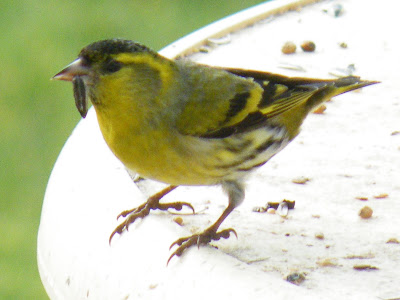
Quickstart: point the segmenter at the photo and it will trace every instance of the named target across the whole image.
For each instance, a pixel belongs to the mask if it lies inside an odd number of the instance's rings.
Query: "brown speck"
[[[339,46],[344,49],[347,49],[348,47],[347,43],[343,42],[339,43]]]
[[[323,114],[324,112],[327,108],[325,104],[322,104],[313,111],[313,114]]]
[[[331,258],[328,258],[324,259],[317,261],[317,265],[318,265],[322,267],[331,267],[338,266],[338,264],[336,260],[336,259]]]
[[[176,223],[181,226],[183,225],[183,221],[182,217],[178,217],[180,216],[176,217],[173,219],[175,223]]]
[[[364,219],[368,219],[371,218],[372,214],[373,214],[373,210],[368,206],[364,206],[361,210],[360,209],[359,216]]]
[[[295,272],[286,276],[286,280],[291,283],[294,284],[298,285],[302,283],[306,278],[304,273],[301,273]]]
[[[346,178],[353,178],[353,175],[345,174],[341,175],[338,176],[342,176]]]
[[[154,289],[159,285],[157,284],[150,284],[149,287],[149,289]]]
[[[375,255],[372,253],[368,253],[359,255],[352,254],[354,255],[348,255],[345,257],[343,258],[348,259],[370,259],[375,258]]]
[[[294,209],[295,205],[295,201],[293,200],[289,200],[285,199],[282,201],[282,203],[286,203],[289,209]]]
[[[362,196],[358,196],[356,197],[355,198],[362,201],[367,201],[368,199],[368,197]]]
[[[386,193],[382,193],[380,194],[372,196],[376,199],[383,199],[388,197],[389,195]]]
[[[356,270],[379,270],[379,268],[375,266],[369,265],[355,265],[352,267]]]
[[[198,51],[202,53],[209,53],[210,52],[210,48],[206,46],[203,46],[199,48]]]
[[[314,42],[310,41],[304,41],[301,45],[302,50],[305,52],[314,52],[316,48],[316,46]]]
[[[287,42],[283,45],[281,51],[283,52],[281,53],[288,54],[292,54],[296,52],[296,45],[292,42],[289,41]]]
[[[268,208],[266,207],[260,207],[256,206],[258,207],[253,207],[252,211],[255,212],[262,213],[267,212]]]
[[[145,178],[140,176],[141,175],[137,174],[133,177],[133,182],[137,183],[142,181],[146,179]]]
[[[308,182],[309,180],[310,182],[310,179],[306,177],[302,177],[304,176],[292,179],[292,182],[298,184],[304,184]]]
[[[267,212],[273,214],[279,209],[283,210],[281,209],[284,207],[288,209],[294,209],[295,203],[295,201],[284,199],[283,201],[279,202],[268,202],[266,206],[260,207],[255,207],[251,210],[254,212],[257,212],[262,213]]]
[[[324,238],[324,234],[321,232],[319,232],[315,234],[315,237],[318,239],[323,240]]]
[[[391,238],[385,243],[390,244],[400,244],[399,240],[395,238]]]

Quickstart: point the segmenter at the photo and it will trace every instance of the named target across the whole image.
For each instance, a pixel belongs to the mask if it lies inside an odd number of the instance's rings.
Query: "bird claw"
[[[176,244],[179,247],[172,253],[167,262],[167,266],[171,259],[175,256],[180,257],[185,250],[196,244],[199,248],[201,244],[207,244],[212,241],[216,241],[222,238],[226,239],[229,238],[232,232],[237,238],[237,232],[232,228],[231,228],[216,232],[212,229],[208,229],[203,232],[199,234],[195,234],[191,236],[181,238],[172,243],[170,247],[170,251]]]
[[[146,217],[150,212],[150,210],[157,210],[155,209],[166,211],[164,210],[173,209],[179,211],[185,206],[189,208],[195,213],[194,207],[189,203],[185,202],[181,202],[161,203],[157,202],[147,201],[141,205],[136,208],[130,210],[126,210],[122,212],[117,216],[117,221],[121,217],[126,217],[126,219],[116,227],[110,236],[109,241],[110,245],[112,239],[115,234],[121,234],[124,230],[124,229],[128,231],[130,225],[138,219]]]
[[[122,211],[117,217],[117,221],[120,217],[124,217],[124,218],[129,215],[134,213],[139,212],[146,206],[147,202],[143,204],[138,207],[134,208],[134,209]]]

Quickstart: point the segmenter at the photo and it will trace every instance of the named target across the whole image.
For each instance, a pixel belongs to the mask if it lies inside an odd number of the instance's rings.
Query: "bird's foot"
[[[187,249],[194,245],[200,246],[202,244],[207,244],[212,241],[216,241],[222,238],[226,239],[229,238],[232,232],[237,238],[237,234],[235,230],[231,228],[222,230],[223,231],[216,232],[216,230],[211,227],[201,233],[192,235],[188,237],[184,237],[177,240],[170,246],[170,249],[176,245],[179,247],[172,253],[167,262],[167,266],[171,259],[175,256],[179,257]]]
[[[179,211],[184,207],[189,207],[195,214],[195,211],[193,207],[190,203],[184,202],[158,203],[160,198],[156,195],[149,198],[147,202],[144,203],[138,207],[130,210],[126,210],[120,213],[117,217],[117,219],[121,217],[127,217],[124,221],[117,226],[111,234],[109,240],[110,244],[112,239],[115,234],[121,234],[124,230],[128,230],[130,225],[138,219],[146,217],[150,212],[152,210],[160,210],[164,211],[169,209],[173,209]]]

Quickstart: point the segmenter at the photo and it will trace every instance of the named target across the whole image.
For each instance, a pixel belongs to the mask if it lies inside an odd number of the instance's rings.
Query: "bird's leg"
[[[121,224],[119,224],[111,234],[109,240],[110,244],[112,239],[115,234],[121,234],[124,229],[128,230],[130,224],[134,223],[138,218],[143,218],[149,214],[151,210],[163,210],[174,209],[179,211],[185,206],[191,209],[195,213],[193,206],[189,203],[185,202],[160,203],[161,198],[176,188],[177,186],[170,185],[164,189],[148,198],[146,202],[139,206],[135,208],[130,210],[126,210],[120,213],[117,217],[117,219],[120,217],[127,217]]]
[[[177,240],[171,245],[170,249],[176,245],[179,247],[172,253],[167,262],[167,265],[174,256],[179,257],[187,249],[194,245],[198,245],[198,247],[202,244],[207,244],[214,240],[218,240],[222,238],[226,239],[229,238],[232,232],[237,238],[237,232],[232,228],[225,229],[218,232],[218,229],[222,223],[235,208],[243,201],[244,197],[244,190],[243,186],[236,182],[223,182],[223,188],[227,191],[229,198],[229,205],[223,212],[216,222],[201,233],[186,237],[181,238]]]

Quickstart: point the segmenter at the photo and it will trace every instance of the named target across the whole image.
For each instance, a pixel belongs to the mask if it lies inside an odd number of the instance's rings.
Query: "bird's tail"
[[[327,84],[325,87],[321,88],[308,99],[306,104],[310,111],[311,110],[333,97],[341,94],[361,88],[378,83],[378,81],[372,81],[360,80],[360,77],[352,76],[346,76],[348,77],[343,77],[336,80],[332,80],[331,84]]]

